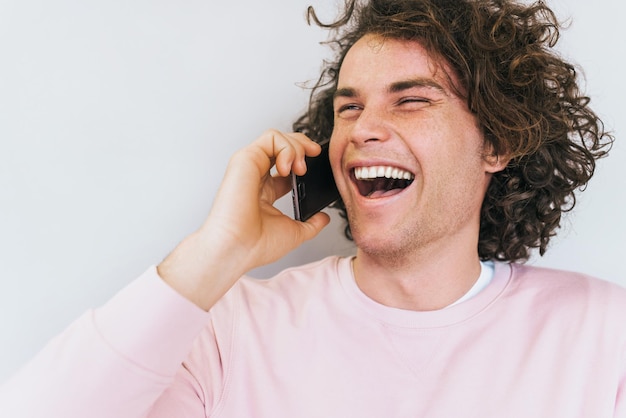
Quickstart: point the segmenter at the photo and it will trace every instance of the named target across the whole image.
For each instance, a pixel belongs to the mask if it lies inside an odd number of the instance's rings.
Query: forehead
[[[452,86],[458,86],[458,81],[446,60],[434,54],[428,52],[419,41],[388,38],[375,34],[367,34],[358,40],[347,53],[341,65],[338,81],[338,88],[353,87],[384,87],[399,81],[417,79],[431,80],[441,86],[447,93],[454,94],[457,90]]]

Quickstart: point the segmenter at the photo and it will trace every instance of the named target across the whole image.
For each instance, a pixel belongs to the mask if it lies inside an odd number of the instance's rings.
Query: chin
[[[399,258],[406,250],[405,240],[399,239],[402,234],[396,232],[392,232],[388,229],[383,228],[369,227],[365,230],[358,228],[351,229],[354,242],[359,250],[363,253],[373,256],[382,257],[388,257]]]

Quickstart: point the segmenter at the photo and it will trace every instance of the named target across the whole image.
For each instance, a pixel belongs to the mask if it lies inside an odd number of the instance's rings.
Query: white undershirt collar
[[[446,307],[447,308],[461,303],[475,296],[488,286],[491,282],[493,278],[494,274],[494,261],[480,261],[481,268],[481,272],[477,280],[467,293],[460,298],[456,301]]]

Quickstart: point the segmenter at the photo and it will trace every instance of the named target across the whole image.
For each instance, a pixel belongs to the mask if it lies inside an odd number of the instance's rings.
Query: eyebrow
[[[387,89],[388,93],[398,93],[413,88],[427,88],[434,89],[446,95],[449,94],[443,86],[431,79],[427,78],[418,78],[414,79],[404,80],[392,83]],[[357,90],[353,88],[348,87],[337,89],[332,97],[335,99],[339,97],[352,98],[358,96]]]
[[[429,78],[417,78],[415,79],[405,80],[392,83],[389,87],[388,90],[389,93],[396,93],[413,88],[431,88],[439,91],[447,95],[447,91],[440,84]]]
[[[333,96],[333,100],[339,97],[352,98],[357,96],[356,90],[352,88],[339,88],[334,92]]]

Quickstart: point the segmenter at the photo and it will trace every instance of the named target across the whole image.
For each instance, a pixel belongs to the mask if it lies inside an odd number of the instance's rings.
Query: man
[[[373,1],[362,6],[348,2],[345,15],[333,24],[340,47],[338,62],[330,65],[307,112],[294,126],[300,133],[270,131],[233,156],[206,222],[155,268],[151,269],[103,307],[85,315],[54,341],[2,390],[0,411],[8,416],[197,417],[626,417],[626,292],[616,286],[577,274],[526,267],[512,262],[525,259],[532,247],[544,252],[563,211],[571,207],[574,190],[586,183],[611,140],[577,88],[573,68],[550,51],[558,35],[554,16],[544,4],[525,6],[503,1]],[[330,160],[357,251],[355,258],[332,258],[288,270],[265,282],[242,277],[252,268],[274,261],[316,234],[329,222],[322,212],[306,222],[294,222],[271,205],[289,190],[288,173],[304,174],[304,156],[319,154],[319,146],[305,135],[318,140],[330,136]]]

